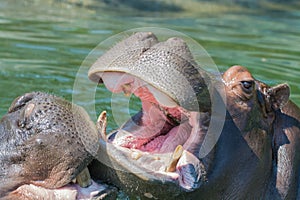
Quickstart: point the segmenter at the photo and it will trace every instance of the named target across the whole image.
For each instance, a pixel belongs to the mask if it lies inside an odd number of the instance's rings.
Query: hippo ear
[[[290,87],[286,84],[281,84],[277,85],[268,89],[267,92],[267,98],[268,98],[270,103],[274,110],[277,110],[281,108],[289,101],[290,91]]]

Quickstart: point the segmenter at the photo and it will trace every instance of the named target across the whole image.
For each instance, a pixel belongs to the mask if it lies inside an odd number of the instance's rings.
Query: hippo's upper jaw
[[[40,198],[60,199],[64,198],[73,199],[80,197],[80,188],[73,184],[72,182],[77,176],[77,180],[88,174],[86,167],[98,150],[98,135],[95,126],[86,113],[81,107],[74,105],[67,101],[52,95],[38,92],[32,92],[19,97],[13,102],[7,114],[3,116],[0,122],[0,180],[1,184],[0,191],[0,198],[25,199],[33,197]],[[90,179],[79,181],[83,188],[91,184]],[[98,184],[93,183],[93,187]]]

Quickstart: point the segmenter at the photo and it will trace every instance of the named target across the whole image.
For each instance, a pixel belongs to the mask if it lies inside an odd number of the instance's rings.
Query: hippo
[[[124,124],[116,130],[106,134],[103,121],[99,121],[98,130],[101,136],[99,153],[89,167],[92,178],[105,180],[123,190],[133,199],[271,199],[299,199],[300,135],[300,109],[289,99],[290,89],[287,84],[280,84],[273,87],[255,79],[245,67],[239,66],[234,66],[228,69],[225,73],[217,75],[207,72],[199,67],[184,40],[174,37],[160,43],[154,33],[144,32],[138,32],[119,42],[99,58],[90,69],[88,75],[91,80],[100,84],[104,84],[107,89],[114,93],[124,92],[127,97],[133,94],[141,100],[142,106],[141,111],[134,115]],[[211,131],[217,123],[222,125],[218,134]],[[213,109],[214,105],[218,105],[218,109]],[[224,109],[224,113],[218,111]]]
[[[31,92],[23,95],[15,99],[9,108],[8,113],[3,116],[0,122],[0,134],[1,138],[0,149],[0,199],[54,199],[58,200],[63,199],[89,199],[106,189],[104,186],[91,181],[87,166],[91,162],[98,150],[98,134],[95,126],[84,109],[56,96],[40,92]]]

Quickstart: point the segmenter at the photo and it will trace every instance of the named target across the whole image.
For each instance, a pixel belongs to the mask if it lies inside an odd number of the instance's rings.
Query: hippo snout
[[[72,180],[85,170],[88,164],[92,161],[93,157],[98,151],[98,134],[95,126],[84,109],[65,100],[56,96],[39,92],[31,92],[23,95],[15,99],[9,108],[8,113],[3,116],[0,122],[0,135],[1,139],[0,148],[0,180],[1,184],[0,193],[0,199],[7,194],[22,192],[24,188],[16,190],[24,185],[30,186],[31,185],[48,189],[57,189],[70,184]],[[89,181],[86,186],[90,185]]]

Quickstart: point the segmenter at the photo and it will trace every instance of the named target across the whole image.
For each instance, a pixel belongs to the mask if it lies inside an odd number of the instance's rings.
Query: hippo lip
[[[14,191],[13,190],[13,194],[22,194],[22,197],[26,198],[24,197],[32,198],[32,196],[43,199],[45,198],[50,199],[75,199],[90,199],[99,195],[103,191],[108,187],[101,185],[100,185],[93,181],[89,187],[83,188],[79,185],[78,184],[70,183],[62,187],[55,189],[49,189],[31,184],[26,184],[19,187]]]
[[[109,148],[108,153],[123,165],[124,168],[144,179],[150,179],[176,183],[183,189],[188,191],[192,191],[200,186],[206,179],[206,168],[203,162],[198,157],[200,147],[205,135],[209,122],[209,113],[191,112],[181,107],[172,99],[150,85],[133,76],[123,73],[107,72],[102,75],[106,87],[113,92],[119,92],[123,91],[127,96],[133,94],[141,99],[142,105],[142,111],[136,114],[117,130],[107,135],[102,135],[103,139],[106,143],[106,148]],[[110,82],[111,78],[121,80],[117,84]],[[201,123],[198,122],[201,117]]]

